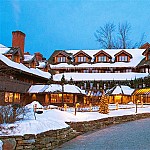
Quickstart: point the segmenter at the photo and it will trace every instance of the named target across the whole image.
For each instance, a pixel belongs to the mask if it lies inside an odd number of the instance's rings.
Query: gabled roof
[[[145,56],[146,56],[147,53],[150,53],[150,48],[148,48],[141,54]]]
[[[128,86],[122,85],[118,85],[116,86],[111,89],[107,91],[106,95],[120,95],[118,94],[125,95],[131,95],[134,91],[135,90],[131,88]]]
[[[139,48],[141,49],[145,49],[150,48],[150,44],[148,42],[144,44]]]
[[[116,62],[114,63],[113,64],[109,62],[107,63],[103,63],[105,64],[101,63],[102,68],[103,67],[119,67],[121,64],[121,66],[132,67],[136,67],[139,63],[144,57],[142,54],[145,50],[146,49],[124,49],[127,52],[132,55],[133,58],[128,63],[124,62],[117,62],[114,61],[115,59],[114,55],[118,53],[123,50],[123,49],[101,49],[93,50],[95,49],[91,50],[93,49],[89,50],[81,50],[84,52],[90,56],[92,57],[91,62],[94,62],[95,58],[93,55],[95,55],[97,53],[101,50],[102,50],[107,53],[112,57],[112,62]],[[74,55],[80,51],[80,50],[65,50],[67,54],[68,53],[69,54],[72,59]],[[51,55],[48,61],[50,64],[54,64],[53,63],[52,55]],[[96,63],[94,66],[92,64],[92,66],[89,64],[88,63],[88,67],[97,67]],[[70,65],[66,64],[66,67],[70,67]],[[56,67],[58,66],[56,65],[52,67]],[[58,65],[60,68],[61,66]],[[77,66],[78,68],[78,65],[74,65]],[[83,65],[85,64],[83,63],[82,63]],[[65,67],[64,64],[63,67]],[[63,64],[62,62],[61,64]],[[99,67],[99,64],[98,65]]]
[[[53,57],[55,57],[60,54],[64,55],[66,57],[70,57],[70,55],[65,51],[59,51],[55,53],[54,52]]]
[[[121,51],[117,53],[114,55],[115,57],[123,53],[131,57],[129,58],[132,58],[132,55],[124,50],[121,50]]]
[[[102,50],[100,50],[100,51],[93,55],[95,57],[101,54],[103,54],[107,56],[109,56],[107,57],[111,59],[112,58],[109,54]]]
[[[10,55],[8,54],[15,55],[17,52],[20,56],[22,60],[24,58],[24,56],[20,48],[19,47],[17,48],[11,47],[10,50],[5,53],[5,55]]]
[[[79,51],[75,54],[74,53],[74,57],[75,57],[82,53],[82,54],[91,59],[92,59],[92,57],[83,51],[81,50]]]

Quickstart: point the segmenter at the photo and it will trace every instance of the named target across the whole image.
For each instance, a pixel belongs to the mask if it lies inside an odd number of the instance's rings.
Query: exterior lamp
[[[136,112],[134,113],[137,113],[137,108],[138,104],[140,101],[141,100],[136,100]]]
[[[76,117],[77,108],[80,104],[79,103],[75,103],[75,115]]]
[[[63,93],[64,95],[64,90],[65,78],[64,74],[63,74],[61,79],[62,91],[62,108],[64,105],[64,98]]]

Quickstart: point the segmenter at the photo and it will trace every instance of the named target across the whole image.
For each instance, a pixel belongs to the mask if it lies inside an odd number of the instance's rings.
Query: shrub
[[[24,118],[25,114],[29,111],[28,110],[24,108],[26,107],[22,107],[19,105],[15,105],[17,104],[14,105],[0,106],[0,124],[7,123],[14,123],[14,122]]]

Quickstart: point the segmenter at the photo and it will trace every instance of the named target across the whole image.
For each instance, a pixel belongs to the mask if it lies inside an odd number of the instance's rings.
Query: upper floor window
[[[150,53],[148,56],[148,60],[150,60]]]
[[[83,73],[89,73],[89,70],[83,70]]]
[[[106,62],[106,56],[99,56],[98,59],[99,62]]]
[[[78,57],[78,62],[86,62],[86,57],[85,57],[81,56],[83,57]]]
[[[124,62],[127,62],[128,61],[128,57],[126,56],[119,56],[119,61],[122,62],[120,61]]]
[[[57,57],[57,62],[66,62],[66,57]]]

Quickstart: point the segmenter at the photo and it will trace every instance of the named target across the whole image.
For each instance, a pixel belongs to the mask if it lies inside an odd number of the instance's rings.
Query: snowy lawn
[[[68,111],[61,111],[57,109],[53,109],[43,110],[43,112],[42,114],[38,114],[36,113],[34,117],[33,105],[36,103],[38,108],[42,108],[42,107],[38,102],[34,102],[30,104],[26,106],[26,107],[30,108],[30,112],[27,113],[24,120],[18,121],[12,124],[1,124],[0,126],[1,130],[0,131],[0,135],[17,135],[32,134],[36,134],[47,131],[48,130],[52,130],[64,128],[68,127],[68,125],[64,122],[73,122],[84,121],[95,120],[99,119],[104,118],[115,116],[121,116],[126,115],[135,114],[135,105],[132,104],[128,105],[119,105],[119,109],[117,110],[115,110],[115,105],[109,105],[110,110],[109,114],[101,114],[95,111],[99,108],[98,107],[94,107],[94,112],[77,112],[76,117],[74,114],[74,109],[70,109],[69,107]],[[150,113],[150,105],[144,105],[142,109],[140,105],[138,107],[138,113]],[[35,121],[35,117],[36,115],[36,119]]]
[[[0,141],[0,150],[2,150],[2,146],[3,144],[1,140]]]

